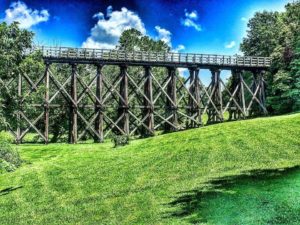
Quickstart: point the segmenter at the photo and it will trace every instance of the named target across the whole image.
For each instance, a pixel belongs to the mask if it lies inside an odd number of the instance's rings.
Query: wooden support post
[[[254,71],[252,71],[252,78],[253,80],[252,81],[251,90],[254,94],[256,91],[257,87],[257,83],[258,71],[256,70]]]
[[[236,70],[234,69],[232,69],[231,72],[231,83],[229,89],[231,93],[233,93],[238,82],[238,75]],[[237,119],[236,118],[236,109],[234,109],[234,104],[232,101],[228,110],[229,112],[229,120]]]
[[[240,87],[241,98],[242,108],[245,116],[248,116],[248,112],[246,108],[245,92],[245,89],[243,81],[243,77],[242,73],[243,72],[239,73],[239,77]]]
[[[22,142],[21,134],[22,130],[21,125],[21,119],[22,103],[22,76],[20,73],[18,76],[18,107],[17,118],[17,122],[16,143],[19,144]]]
[[[129,114],[128,109],[129,111],[128,96],[128,85],[127,66],[125,65],[121,65],[120,68],[120,76],[122,80],[121,79],[120,86],[120,96],[123,97],[119,99],[119,119],[122,115],[123,116],[122,120],[120,122],[120,126],[123,130],[126,135],[129,135]]]
[[[94,141],[99,143],[102,142],[103,142],[103,111],[104,109],[102,105],[102,100],[103,84],[103,76],[101,71],[102,67],[103,66],[98,64],[97,67],[96,89],[96,96],[101,102],[98,102],[96,98],[95,105],[95,112],[97,115],[96,119],[95,120],[95,131],[99,134],[99,138],[97,135],[94,135]]]
[[[191,67],[193,68],[189,68],[190,78],[190,86],[189,90],[192,96],[189,95],[188,115],[191,117],[194,117],[195,120],[199,122],[197,124],[194,120],[190,120],[187,126],[186,127],[190,128],[199,127],[201,124],[201,118],[200,99],[200,95],[199,76],[199,69],[197,68]],[[196,99],[196,103],[195,101]]]
[[[152,135],[154,132],[154,115],[153,110],[154,112],[153,99],[153,89],[151,71],[151,67],[147,66],[146,66],[144,68],[144,75],[146,80],[144,86],[144,94],[146,97],[147,98],[144,97],[144,113],[143,118],[147,117],[145,120],[145,124],[148,128],[150,130],[144,129],[144,131],[145,133],[142,135],[147,135],[145,136]],[[151,130],[152,132],[152,133],[150,132]]]
[[[245,108],[244,90],[242,80],[241,71],[237,69],[232,69],[232,74],[230,90],[230,91],[232,95],[235,91],[235,95],[232,99],[236,100],[234,101],[232,100],[230,104],[229,113],[229,120],[233,120],[231,119],[237,120],[243,118],[243,113],[245,113]],[[240,106],[242,106],[243,111],[242,113],[238,106],[237,108],[236,102]]]
[[[70,109],[69,128],[69,143],[77,143],[77,72],[76,74],[77,65],[75,64],[71,64],[72,69],[71,80],[71,86],[70,95],[74,102],[75,103],[70,102]]]
[[[48,72],[50,64],[48,63],[46,63],[45,73],[44,77],[45,87],[45,91],[44,108],[44,129],[45,143],[46,145],[49,141],[49,72]]]
[[[258,80],[257,82],[259,86],[258,98],[262,106],[261,108],[260,106],[260,111],[265,115],[269,113],[267,112],[266,107],[266,93],[265,82],[263,77],[264,73],[264,71],[259,71],[257,79]]]
[[[171,116],[171,118],[169,120],[170,123],[174,125],[172,127],[169,123],[165,123],[165,130],[168,131],[173,131],[178,129],[174,127],[177,127],[178,125],[177,105],[176,88],[176,79],[177,81],[176,72],[176,68],[174,67],[168,67],[168,75],[170,79],[170,81],[167,86],[167,94],[169,97],[170,98],[166,98],[166,113],[167,117]]]
[[[190,69],[189,67],[190,81],[190,85],[189,89],[190,93],[194,96],[195,88],[194,81],[195,83],[195,68],[191,67]],[[188,101],[188,105],[187,116],[188,114],[191,118],[193,116],[194,104],[193,98],[189,95]],[[186,123],[186,127],[188,128],[192,128],[194,125],[194,121],[190,120],[189,119]]]
[[[194,98],[196,99],[197,103],[197,105],[194,110],[197,115],[195,118],[199,123],[196,126],[198,127],[202,125],[202,117],[201,119],[202,114],[200,105],[201,105],[200,88],[200,80],[199,76],[200,70],[198,67],[195,71],[195,80]]]
[[[265,82],[263,76],[264,75],[264,71],[261,71],[259,75],[260,89],[259,98],[261,102],[261,103],[265,108],[266,106],[266,89],[265,85],[266,87]],[[266,113],[268,112],[264,111],[265,114],[268,114]]]
[[[257,88],[258,84],[257,83],[258,71],[256,70],[254,71],[252,71],[252,79],[253,79],[251,87],[252,94],[253,92],[255,95]],[[258,114],[259,109],[257,108],[259,107],[255,101],[253,105],[252,103],[252,107],[250,109],[250,115],[253,115],[251,116]]]
[[[222,109],[223,111],[222,94],[220,78],[220,71],[221,70],[213,68],[215,69],[211,69],[212,76],[211,89],[211,95],[212,95],[211,99],[213,102],[215,106],[214,108],[212,104],[210,104],[208,111],[208,123],[213,123],[223,121],[223,116]]]
[[[251,113],[252,115],[261,114],[259,113],[267,114],[267,112],[265,108],[265,86],[263,78],[263,74],[261,70],[254,70],[253,72],[252,70],[253,78],[253,82],[251,88],[252,93],[253,91],[253,97],[252,101],[254,104],[253,103],[251,109]],[[257,98],[258,102],[254,101],[253,100],[253,99]]]

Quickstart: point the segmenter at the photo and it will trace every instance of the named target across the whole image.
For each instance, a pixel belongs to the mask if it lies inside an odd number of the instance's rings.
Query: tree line
[[[268,56],[272,57],[272,65],[270,70],[264,75],[267,82],[267,105],[268,111],[272,114],[278,114],[287,113],[300,110],[300,2],[287,3],[285,12],[268,12],[270,11],[257,12],[248,22],[248,28],[247,35],[244,39],[240,47],[242,52],[246,55],[263,56]],[[3,22],[0,27],[0,130],[7,129],[8,122],[14,126],[17,124],[17,109],[19,102],[19,97],[15,91],[17,87],[7,88],[6,85],[9,80],[13,78],[17,78],[18,74],[25,74],[34,80],[44,73],[45,67],[40,53],[38,52],[28,55],[24,54],[26,50],[33,47],[33,41],[34,33],[30,31],[19,28],[17,21],[9,25]],[[169,46],[164,42],[160,40],[155,40],[148,36],[134,29],[130,29],[123,32],[116,47],[118,49],[131,51],[135,50],[146,51],[167,52],[171,50]],[[68,126],[67,121],[67,110],[59,108],[53,110],[55,117],[51,117],[51,121],[50,128],[53,135],[52,141],[56,141],[65,133]],[[28,112],[34,117],[39,114],[38,109],[33,110],[29,106],[29,104],[43,98],[44,89],[42,87],[31,95],[23,104],[25,110],[28,103]],[[78,65],[78,72],[87,83],[92,75],[96,73],[96,68],[86,65]],[[53,70],[58,80],[63,81],[66,76],[70,75],[70,67],[62,65],[55,65]],[[165,68],[153,68],[153,72],[160,81],[163,81],[166,74]],[[141,67],[129,68],[128,74],[132,74],[133,78],[138,78],[143,71]],[[107,66],[103,68],[103,74],[118,74],[119,70],[114,66]],[[65,101],[62,96],[56,98],[54,103],[59,104]],[[82,102],[88,104],[88,98]],[[234,83],[229,80],[228,85]],[[44,129],[41,123],[39,128]],[[110,114],[116,113],[111,110]],[[66,89],[70,88],[66,85]],[[113,104],[118,104],[117,101]]]
[[[285,12],[268,12],[270,11],[257,12],[249,21],[247,35],[244,39],[240,47],[242,52],[246,55],[265,56],[271,56],[273,61],[270,71],[267,72],[265,76],[268,85],[267,90],[267,103],[268,111],[272,114],[277,114],[288,113],[300,110],[300,1],[295,1],[292,3],[288,3],[285,7]]]

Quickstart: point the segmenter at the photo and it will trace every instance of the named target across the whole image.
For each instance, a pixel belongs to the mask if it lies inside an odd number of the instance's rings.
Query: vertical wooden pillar
[[[266,106],[266,89],[265,85],[266,87],[265,82],[263,76],[264,75],[264,71],[261,71],[259,74],[259,79],[260,87],[259,98],[261,103],[265,108]],[[266,113],[265,110],[264,113]]]
[[[195,68],[191,67],[193,68],[189,68],[190,82],[190,84],[189,91],[192,96],[194,96],[195,88],[194,81],[195,83]],[[194,102],[191,96],[189,94],[188,99],[188,108],[187,112],[190,117],[194,116],[193,115],[194,106]],[[188,128],[192,128],[194,125],[194,121],[190,120],[189,119],[186,123],[186,127]]]
[[[254,72],[253,75],[255,81],[255,85],[253,88],[253,92],[254,94],[258,87],[258,90],[257,95],[256,95],[260,103],[257,107],[259,107],[259,112],[265,114],[266,116],[267,112],[267,111],[265,107],[266,106],[265,95],[266,97],[265,82],[263,76],[263,71],[259,70],[258,70]]]
[[[243,81],[243,75],[241,71],[239,74],[240,90],[241,102],[243,111],[245,116],[248,116],[248,112],[246,108],[245,92],[245,89]]]
[[[72,64],[71,67],[72,67],[71,82],[71,86],[70,90],[71,96],[74,102],[70,102],[70,109],[69,128],[69,143],[77,143],[77,78],[76,71],[77,67],[76,64]]]
[[[259,71],[255,70],[253,71],[252,72],[252,79],[253,79],[252,81],[251,90],[253,94],[257,96],[256,89],[257,91],[257,86],[259,85],[258,82],[258,75]],[[250,116],[253,116],[258,115],[260,110],[259,109],[258,103],[252,99],[253,103],[249,109],[250,113],[249,111]],[[251,97],[253,97],[252,95]]]
[[[20,73],[18,76],[18,104],[17,121],[17,134],[16,143],[19,144],[22,142],[21,137],[21,131],[22,133],[21,124],[21,119],[22,103],[22,76]]]
[[[44,108],[44,135],[46,139],[45,142],[46,145],[49,141],[49,72],[48,72],[50,64],[48,63],[46,63],[45,73],[44,77],[45,87],[45,91]]]
[[[165,130],[168,131],[172,131],[177,130],[178,122],[177,109],[177,105],[176,86],[176,79],[177,81],[176,72],[176,68],[174,67],[168,67],[168,74],[170,81],[167,86],[167,94],[169,97],[170,98],[166,97],[166,113],[167,117],[171,117],[169,120],[170,123],[174,125],[172,127],[169,123],[165,123]]]
[[[232,95],[235,91],[235,96],[233,97],[236,101],[236,102],[240,107],[243,111],[244,115],[245,113],[245,105],[244,90],[244,86],[243,86],[241,70],[236,69],[232,69],[232,73],[231,84],[230,88],[229,88]],[[229,120],[233,120],[231,119],[237,120],[243,118],[241,110],[239,109],[233,100],[232,100],[230,105],[229,112]]]
[[[211,103],[208,112],[208,122],[211,123],[223,121],[223,115],[222,111],[223,109],[222,94],[220,78],[220,70],[218,69],[211,69],[212,76],[211,91],[212,95],[211,99],[215,106],[214,108],[212,104]]]
[[[256,100],[251,100],[255,103],[253,104],[252,105],[250,110],[251,112],[251,114],[259,114],[261,113],[266,114],[268,113],[265,107],[266,107],[266,100],[265,83],[263,77],[263,72],[260,70],[255,70],[253,71],[252,72],[253,76],[253,80],[252,84],[251,89],[254,95],[258,100],[258,102],[254,101]]]
[[[122,81],[121,79],[120,86],[120,94],[123,99],[120,98],[119,103],[119,117],[122,116],[123,116],[123,118],[120,122],[120,126],[123,130],[126,135],[129,135],[129,114],[128,109],[129,111],[128,98],[128,85],[127,66],[125,65],[121,65],[120,68],[120,74]]]
[[[200,104],[201,106],[200,88],[200,80],[199,75],[200,71],[198,67],[195,71],[195,80],[194,84],[195,86],[194,93],[194,97],[198,105],[194,108],[196,114],[197,112],[197,116],[195,117],[198,122],[198,124],[196,126],[198,127],[202,125],[202,120],[201,115],[202,117],[201,109]]]
[[[194,97],[192,98],[189,94],[189,98],[188,115],[191,117],[196,116],[193,118],[199,122],[196,123],[195,121],[191,120],[187,126],[189,128],[197,127],[201,125],[201,110],[199,106],[200,106],[200,95],[199,76],[199,69],[197,68],[189,68],[190,78],[190,89],[189,87],[190,94]],[[196,99],[196,103],[195,101]]]
[[[258,82],[257,84],[258,80],[257,77],[258,79],[258,74],[259,72],[255,70],[256,71],[252,71],[252,78],[253,80],[252,81],[251,90],[254,94],[257,88]]]
[[[100,101],[99,103],[96,99],[95,108],[95,112],[97,115],[95,122],[95,130],[99,135],[99,137],[95,135],[94,137],[94,141],[99,143],[102,142],[103,142],[103,111],[104,109],[102,105],[102,101],[103,83],[103,79],[101,69],[102,69],[102,65],[97,65],[96,91],[96,96]]]
[[[145,130],[143,135],[152,135],[154,132],[154,116],[153,112],[154,108],[153,103],[153,89],[152,84],[151,67],[149,66],[145,66],[144,69],[144,75],[146,80],[144,86],[144,96],[145,94],[144,101],[144,113],[143,117],[148,117],[145,119],[145,123],[149,130]],[[149,131],[151,130],[152,132]]]
[[[232,95],[234,91],[236,87],[236,86],[238,83],[238,74],[237,70],[233,69],[231,71],[231,83],[229,89]],[[228,107],[229,115],[229,120],[237,119],[236,118],[236,110],[235,106],[233,102],[231,102],[229,108]],[[236,100],[238,97],[236,93],[236,95]]]

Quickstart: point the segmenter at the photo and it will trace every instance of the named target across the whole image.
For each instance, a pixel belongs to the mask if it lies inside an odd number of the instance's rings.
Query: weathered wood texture
[[[99,135],[94,135],[94,141],[97,142],[103,142],[104,137],[103,134],[103,107],[102,103],[103,87],[103,78],[101,73],[102,67],[101,65],[97,65],[96,91],[95,102],[95,113],[97,116],[95,120],[95,130],[98,134]]]
[[[248,65],[243,66],[239,63],[230,66],[228,59],[223,58],[224,65],[219,63],[212,65],[207,64],[203,65],[195,63],[199,59],[195,56],[191,61],[189,54],[184,63],[189,73],[187,77],[180,76],[177,70],[179,63],[175,60],[181,60],[181,55],[168,54],[163,58],[167,60],[165,77],[157,76],[151,66],[152,55],[128,56],[128,62],[108,61],[100,60],[96,62],[83,55],[77,50],[76,54],[80,56],[80,60],[74,61],[74,57],[67,57],[61,49],[55,56],[63,56],[64,60],[69,59],[69,64],[57,57],[46,55],[45,60],[45,71],[36,81],[25,74],[19,74],[15,79],[7,80],[0,80],[1,88],[15,89],[19,99],[15,113],[16,123],[12,124],[8,128],[16,139],[16,143],[21,143],[25,135],[35,131],[44,142],[48,143],[53,131],[52,119],[55,115],[55,110],[64,110],[68,119],[68,143],[76,143],[89,135],[97,142],[101,142],[112,133],[127,135],[139,135],[146,136],[153,135],[156,130],[173,131],[198,127],[210,123],[222,122],[226,119],[232,120],[243,119],[253,115],[262,114],[268,114],[265,105],[266,100],[265,83],[263,73],[267,68],[265,59],[265,65],[258,64],[255,68],[252,59],[251,70]],[[84,71],[78,69],[84,56],[90,64],[94,69],[95,73],[86,77]],[[211,73],[211,83],[207,86],[203,85],[201,74],[203,68],[208,68]],[[119,75],[104,74],[103,67],[113,64],[118,67]],[[57,65],[69,68],[70,75],[62,79],[58,75]],[[221,71],[230,68],[232,72],[229,85],[222,80]],[[137,62],[143,70],[143,74],[130,74],[129,68],[136,65],[131,60]],[[35,98],[37,102],[25,102],[35,93],[41,93],[41,98]],[[102,57],[114,52],[101,51]],[[245,80],[245,72],[253,75]],[[31,110],[35,111],[34,115],[27,112]],[[143,61],[136,61],[143,56]],[[162,55],[157,55],[159,61]],[[158,66],[154,62],[153,66]]]

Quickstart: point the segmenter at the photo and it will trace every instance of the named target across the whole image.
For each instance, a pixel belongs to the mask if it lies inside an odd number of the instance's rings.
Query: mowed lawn
[[[237,181],[244,179],[243,174],[249,174],[270,180],[269,175],[273,173],[270,169],[288,168],[300,165],[300,114],[225,123],[133,141],[126,147],[112,148],[112,143],[71,145],[65,144],[33,145],[22,145],[18,147],[22,157],[27,162],[15,172],[0,175],[0,224],[148,224],[186,224],[191,223],[218,224],[218,220],[213,215],[225,218],[220,224],[248,224],[255,224],[257,214],[257,221],[261,221],[261,214],[253,212],[250,216],[253,220],[240,221],[242,218],[225,210],[217,211],[229,202],[226,208],[247,210],[257,201],[262,201],[259,197],[251,200],[244,198],[230,200],[219,194],[220,189],[232,179]],[[300,192],[289,191],[288,195],[295,207],[286,211],[281,209],[278,213],[286,213],[287,221],[293,223],[298,219],[296,209],[299,213]],[[267,207],[261,206],[260,210],[265,210],[269,223],[276,222],[276,207],[271,207],[266,203]],[[224,191],[228,190],[233,196],[244,188],[233,187],[231,192],[225,186]],[[280,190],[280,184],[274,191],[270,185],[270,193]],[[284,177],[290,173],[286,172],[280,176]],[[256,181],[250,177],[248,183]],[[265,187],[260,182],[257,187]],[[280,201],[286,201],[283,196]],[[235,216],[236,220],[230,221]]]

